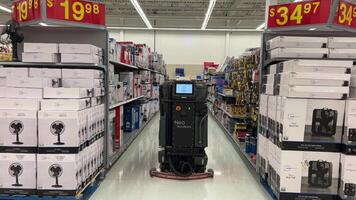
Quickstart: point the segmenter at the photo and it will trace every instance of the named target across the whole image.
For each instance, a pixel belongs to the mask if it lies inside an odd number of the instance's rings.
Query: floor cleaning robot
[[[160,88],[160,119],[159,144],[161,149],[158,154],[160,166],[160,171],[151,168],[150,175],[153,177],[182,180],[190,180],[208,178],[213,178],[214,172],[210,169],[206,171],[206,167],[208,160],[205,149],[208,145],[208,122],[207,95],[207,85],[202,81],[166,81]]]

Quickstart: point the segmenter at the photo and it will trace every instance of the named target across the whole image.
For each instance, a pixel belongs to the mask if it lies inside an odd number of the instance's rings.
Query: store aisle
[[[220,128],[212,118],[209,118],[209,146],[207,149],[209,159],[208,168],[214,169],[215,175],[214,179],[209,179],[194,181],[178,181],[153,178],[149,177],[149,170],[153,167],[158,167],[157,154],[159,119],[159,115],[157,115],[146,127],[143,133],[139,136],[111,170],[101,185],[91,199],[95,200],[192,200],[230,200],[241,199],[266,200],[270,198],[257,181],[253,177]]]

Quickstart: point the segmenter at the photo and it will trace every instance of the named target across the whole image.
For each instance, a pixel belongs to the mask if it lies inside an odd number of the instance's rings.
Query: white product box
[[[87,120],[84,114],[83,116],[84,111],[39,111],[38,116],[38,144],[39,148],[56,147],[74,147],[75,151],[77,151],[76,147],[79,147],[83,139],[83,135],[87,134],[87,130],[86,123],[82,122]]]
[[[11,88],[7,87],[5,90],[5,96],[8,98],[16,98],[33,99],[39,99],[43,98],[43,89],[35,88]]]
[[[91,105],[92,107],[97,106],[101,104],[102,104],[102,100],[101,97],[94,97],[92,98],[91,99]]]
[[[0,77],[14,76],[21,77],[28,77],[29,73],[29,68],[21,68],[7,67],[4,67],[0,68]]]
[[[274,169],[277,174],[274,183],[275,193],[278,199],[282,200],[299,199],[337,199],[339,176],[339,171],[340,153],[336,152],[327,152],[319,151],[315,152],[307,151],[283,151],[279,150],[275,155],[281,159],[277,161],[277,165]]]
[[[6,86],[6,78],[4,77],[0,77],[0,87],[2,87]]]
[[[0,100],[2,98],[6,98],[6,93],[7,87],[0,87]]]
[[[24,147],[20,152],[30,152],[35,153],[37,149],[37,111],[30,111],[32,110],[27,111],[21,110],[0,110],[0,129],[2,134],[0,134],[0,147],[3,152],[12,152],[14,147]]]
[[[100,97],[105,95],[105,88],[94,88],[94,97]]]
[[[336,74],[348,74],[350,70],[353,66],[353,61],[345,61],[323,60],[290,60],[278,64],[277,67],[277,73],[298,72],[312,73],[316,73],[323,74],[321,73]]]
[[[285,36],[279,36],[272,39],[267,42],[267,49],[271,49],[287,47],[294,48],[326,48],[328,40],[328,38],[320,37],[303,37]]]
[[[341,169],[340,170],[340,176],[339,195],[340,199],[354,199],[356,195],[356,156],[354,155],[341,154],[340,165]]]
[[[96,55],[88,54],[63,54],[62,52],[61,57],[61,62],[64,63],[85,63],[92,64],[90,63],[98,64],[102,64],[103,62],[103,58]]]
[[[275,75],[276,74],[269,74],[265,76],[266,84],[269,85],[274,85]]]
[[[278,73],[277,72],[277,65],[275,64],[273,65],[268,66],[268,72],[267,73],[271,75],[274,74]]]
[[[290,149],[302,149],[306,150],[315,148],[319,150],[333,151],[340,148],[343,132],[343,126],[346,100],[334,100],[312,99],[298,99],[281,97],[278,101],[283,101],[278,104],[281,110],[277,118],[281,125],[279,132],[280,136],[279,137],[283,144],[283,148]],[[304,145],[304,142],[307,142],[311,145]]]
[[[82,99],[47,99],[41,100],[41,110],[46,111],[78,111],[86,109],[91,107],[91,99],[89,98],[86,98]]]
[[[347,100],[346,102],[344,130],[343,139],[343,152],[350,154],[356,155],[356,107],[356,100],[352,99],[353,100]]]
[[[356,49],[356,39],[352,37],[329,37],[328,40],[328,46],[329,48],[342,49]]]
[[[49,63],[59,63],[60,61],[60,59],[59,54],[47,53],[22,53],[22,62],[32,62]]]
[[[66,88],[99,88],[104,87],[104,80],[102,79],[70,79],[64,78],[66,79],[62,79],[62,86]]]
[[[124,93],[125,99],[129,99],[134,97],[134,76],[133,72],[120,72],[120,82],[123,82],[124,87],[124,89],[126,85],[126,89]]]
[[[356,59],[356,49],[329,49],[329,58],[333,58],[346,59]]]
[[[284,73],[278,74],[276,80],[276,84],[285,85],[294,85],[309,86],[307,85],[314,86],[332,86],[336,87],[341,86],[349,86],[350,82],[351,75],[349,74],[337,74],[315,73],[308,73],[294,72],[290,72],[288,73]]]
[[[268,151],[268,139],[264,136],[260,134],[258,134],[258,138],[257,142],[258,142],[257,148],[258,146],[257,161],[258,171],[260,175],[264,178],[266,178],[268,163],[268,159],[267,155]]]
[[[0,110],[29,110],[36,111],[40,110],[40,101],[37,99],[16,99],[4,98],[0,98]]]
[[[328,49],[318,48],[277,48],[268,52],[269,56],[270,59],[279,58],[325,58],[327,57],[329,51]]]
[[[81,183],[80,169],[82,170],[81,166],[81,162],[78,154],[38,154],[37,159],[37,190],[40,195],[60,195],[75,196],[78,189]]]
[[[21,195],[36,195],[36,154],[26,154],[0,153],[0,170],[2,173],[0,181],[0,194]]]
[[[62,69],[46,68],[30,68],[29,71],[29,75],[30,77],[43,78],[61,78],[62,76]]]
[[[274,88],[275,90],[274,85],[275,84],[266,84],[262,87],[264,87],[264,93],[268,95],[273,95],[274,93]]]
[[[104,77],[104,76],[103,72],[99,70],[89,69],[62,69],[62,78],[65,79],[103,79]]]
[[[351,75],[351,78],[350,87],[356,87],[356,75]]]
[[[98,55],[102,56],[103,54],[103,49],[100,48],[90,44],[59,44],[59,52],[62,54],[85,54]]]
[[[277,100],[277,96],[268,96],[268,105],[267,109],[268,117],[267,123],[268,123],[269,137],[275,137],[276,133],[276,118],[277,110],[276,112]]]
[[[24,43],[24,52],[29,53],[58,53],[58,44],[56,43]]]
[[[267,129],[268,125],[268,99],[269,95],[267,95],[261,94],[260,97],[260,113],[259,111],[260,118],[259,116],[261,123],[261,125],[263,129]],[[264,132],[263,135],[265,135],[266,136]]]
[[[48,99],[55,98],[65,98],[63,99],[72,98],[84,98],[93,97],[94,95],[94,90],[91,88],[44,88],[44,98],[50,98]]]
[[[6,86],[8,87],[27,88],[44,88],[51,87],[55,88],[60,87],[60,81],[57,77],[57,79],[51,78],[35,78],[23,77],[11,76],[7,76],[6,81]]]
[[[277,89],[275,91],[277,95],[288,97],[303,98],[308,98],[329,99],[344,99],[348,97],[350,90],[349,92],[349,87],[341,87],[319,86],[305,86],[285,85],[277,85]]]

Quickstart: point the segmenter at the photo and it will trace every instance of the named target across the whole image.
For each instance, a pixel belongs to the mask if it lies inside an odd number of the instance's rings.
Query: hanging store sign
[[[331,0],[313,0],[309,1],[297,2],[292,3],[275,5],[269,7],[268,20],[268,29],[281,28],[294,27],[298,26],[317,25],[324,24],[328,23],[329,16],[332,3],[331,4]]]
[[[20,22],[27,22],[39,19],[41,18],[41,1],[39,0],[20,0],[18,1],[14,1],[12,5],[12,18],[17,21]]]
[[[346,1],[342,0],[340,0],[338,6],[336,16],[335,14],[334,24],[344,26],[351,28],[356,28],[356,5]]]
[[[105,5],[100,3],[86,1],[80,0],[46,0],[46,8],[47,18],[50,19],[61,20],[79,23],[98,25],[105,25]]]

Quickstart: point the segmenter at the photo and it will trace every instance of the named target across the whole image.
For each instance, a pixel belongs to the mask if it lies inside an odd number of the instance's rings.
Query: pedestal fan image
[[[330,137],[336,134],[337,118],[338,112],[335,110],[324,108],[322,109],[316,109],[313,111],[312,128],[312,132],[314,135],[321,136],[326,136]]]
[[[354,197],[356,194],[356,185],[352,183],[345,183],[344,195],[348,196],[349,197]]]
[[[53,135],[57,136],[57,142],[53,143],[55,145],[63,145],[66,143],[61,142],[61,136],[64,132],[65,128],[64,123],[60,121],[56,121],[52,123],[50,127],[50,131]]]
[[[310,161],[309,164],[308,178],[308,182],[309,186],[323,188],[327,188],[331,186],[332,184],[332,163],[325,161]]]
[[[17,187],[19,187],[23,186],[23,185],[19,183],[19,177],[23,172],[23,168],[21,164],[17,163],[14,163],[10,165],[8,171],[10,175],[10,176],[15,177],[15,183],[11,185]]]
[[[53,187],[56,188],[62,188],[63,186],[59,184],[59,178],[63,173],[63,171],[62,167],[58,164],[54,164],[50,166],[48,170],[49,174],[52,178],[55,178],[55,184],[51,186]]]
[[[24,126],[22,122],[18,120],[15,120],[11,122],[9,126],[9,130],[11,134],[16,135],[16,141],[11,144],[22,145],[23,143],[24,142],[20,142],[19,136],[22,132],[24,128]]]

